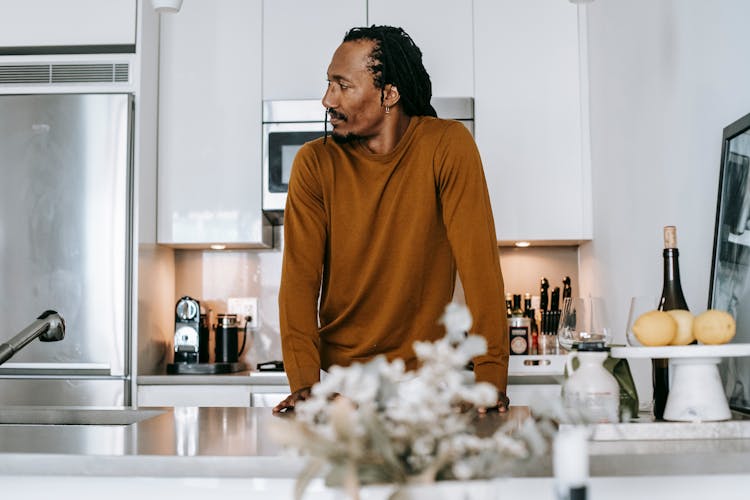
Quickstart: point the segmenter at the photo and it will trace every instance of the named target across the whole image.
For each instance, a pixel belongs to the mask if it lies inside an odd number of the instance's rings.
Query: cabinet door
[[[251,392],[249,386],[239,385],[138,385],[137,398],[137,406],[192,406],[215,407],[249,407],[251,402]]]
[[[291,393],[289,385],[253,385],[251,391],[251,406],[256,407],[273,407],[286,398]]]
[[[444,97],[474,96],[474,68],[472,38],[472,0],[368,0],[368,24],[399,26],[403,28],[412,38],[423,54],[423,62],[432,82],[433,96]]]
[[[322,99],[326,86],[326,72],[334,51],[340,44],[348,29],[366,24],[366,4],[364,0],[264,0],[263,9],[263,100],[293,99]],[[325,114],[321,103],[321,120]]]
[[[581,110],[587,98],[583,98],[580,73],[578,15],[576,6],[567,1],[551,0],[475,0],[475,135],[482,156],[492,203],[498,238],[502,241],[527,240],[565,241],[591,239],[591,206],[590,167],[588,160],[587,120]]]
[[[0,0],[0,47],[45,47],[95,45],[132,45],[134,50],[136,31],[136,0],[21,0]]]
[[[178,15],[161,15],[159,106],[158,211],[158,242],[175,246],[206,246],[210,243],[223,243],[231,247],[264,247],[271,243],[271,230],[262,214],[261,157],[261,23],[262,5],[260,0],[185,0]]]

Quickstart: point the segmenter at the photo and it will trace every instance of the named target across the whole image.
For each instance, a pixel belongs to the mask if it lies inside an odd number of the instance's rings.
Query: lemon
[[[657,310],[653,310],[643,314],[636,319],[632,326],[632,331],[640,343],[646,346],[664,346],[669,344],[677,334],[678,325],[674,318],[666,312]]]
[[[677,322],[677,329],[675,337],[670,342],[671,345],[689,345],[695,338],[693,332],[693,328],[694,316],[687,310],[676,309],[674,310],[665,311]]]
[[[723,344],[728,342],[734,337],[736,326],[734,318],[727,312],[713,309],[709,309],[695,317],[693,324],[693,333],[696,339],[703,344]]]

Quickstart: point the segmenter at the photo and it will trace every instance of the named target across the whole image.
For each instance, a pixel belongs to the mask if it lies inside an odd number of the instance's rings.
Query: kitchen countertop
[[[288,379],[284,371],[252,371],[248,370],[229,374],[208,374],[202,375],[182,374],[176,375],[172,374],[138,375],[136,380],[139,385],[288,385]],[[509,370],[509,385],[560,385],[563,380],[563,367],[565,356],[511,356]],[[468,369],[464,374],[469,378],[473,379],[473,372]]]
[[[295,477],[304,465],[304,459],[286,456],[270,438],[268,429],[274,419],[285,418],[273,416],[270,408],[178,407],[174,408],[161,408],[163,414],[129,425],[0,425],[0,475],[61,475],[191,477]]]
[[[162,409],[163,414],[129,425],[0,425],[0,475],[46,475],[243,478],[295,478],[304,465],[306,458],[289,455],[272,441],[268,430],[274,421],[289,416],[274,416],[269,408],[214,408],[179,407]],[[672,476],[750,473],[750,439],[689,439],[689,435],[679,437],[675,429],[689,431],[690,427],[672,423],[672,439],[597,441],[590,442],[591,476]],[[517,421],[529,412],[527,408],[515,406],[508,415],[491,414],[480,422],[480,431],[490,431],[510,419]],[[513,477],[550,477],[552,472],[550,461],[545,460],[514,471]]]

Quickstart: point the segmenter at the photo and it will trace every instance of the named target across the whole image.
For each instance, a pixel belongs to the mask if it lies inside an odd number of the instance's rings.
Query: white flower
[[[473,358],[487,352],[487,343],[485,338],[477,335],[469,335],[462,344],[461,343],[458,347],[459,352],[463,355],[467,362]]]
[[[463,392],[462,394],[464,401],[468,402],[478,407],[486,407],[496,405],[498,397],[497,390],[494,386],[488,383],[480,382]]]
[[[382,355],[366,363],[355,363],[347,367],[332,366],[327,376],[312,388],[311,397],[296,406],[294,419],[282,419],[283,423],[292,428],[287,432],[276,430],[274,434],[281,443],[311,455],[315,458],[299,478],[304,482],[317,473],[316,464],[327,463],[329,472],[327,479],[337,484],[356,485],[362,482],[421,481],[452,477],[462,479],[493,477],[507,470],[509,463],[545,452],[546,441],[552,433],[551,426],[537,426],[533,420],[504,427],[488,437],[477,437],[472,426],[473,413],[459,412],[459,405],[469,403],[477,407],[495,405],[497,396],[496,388],[490,384],[473,382],[464,369],[468,361],[486,352],[486,342],[483,337],[467,334],[472,324],[471,315],[466,307],[453,303],[448,305],[441,320],[447,332],[444,338],[434,342],[415,342],[414,349],[420,364],[418,370],[406,372],[403,360],[389,361]]]
[[[345,439],[353,437],[356,433],[356,412],[354,404],[348,399],[344,397],[338,397],[331,402],[330,415],[331,425],[337,436]]]
[[[445,327],[446,331],[446,337],[449,342],[456,343],[461,341],[472,326],[473,320],[470,312],[467,307],[454,302],[452,302],[447,305],[444,313],[440,321]]]

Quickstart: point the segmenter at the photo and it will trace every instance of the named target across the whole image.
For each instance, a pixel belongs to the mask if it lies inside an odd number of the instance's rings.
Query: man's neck
[[[382,133],[372,137],[363,140],[362,145],[373,154],[387,154],[395,149],[408,128],[411,118],[403,113],[394,113],[390,116],[386,117],[386,121],[384,129]]]

